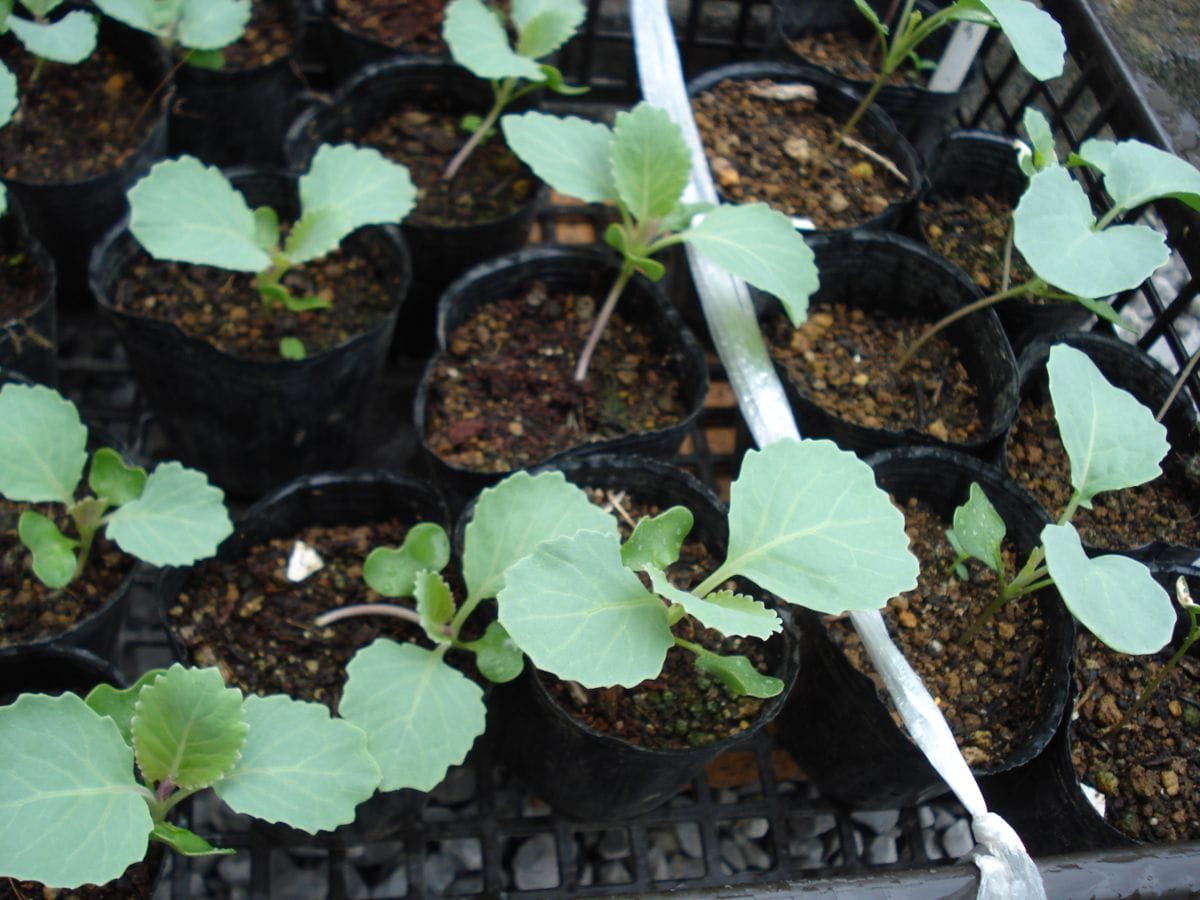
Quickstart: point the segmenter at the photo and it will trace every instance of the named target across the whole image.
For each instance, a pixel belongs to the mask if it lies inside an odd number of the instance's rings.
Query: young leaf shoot
[[[24,18],[15,14],[17,4],[10,0],[0,3],[0,35],[10,30],[27,51],[38,58],[33,77],[35,82],[43,60],[73,65],[85,60],[95,50],[98,28],[95,16],[82,10],[72,10],[56,20],[50,20],[50,13],[62,5],[63,0],[17,0],[20,7],[33,18]]]
[[[223,64],[222,48],[240,39],[251,16],[251,0],[174,0],[165,4],[160,0],[94,0],[102,13],[135,29],[154,35],[166,48],[178,44],[188,49],[185,59],[190,64],[206,68],[220,68]]]

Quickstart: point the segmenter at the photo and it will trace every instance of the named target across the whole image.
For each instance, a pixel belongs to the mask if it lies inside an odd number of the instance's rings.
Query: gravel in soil
[[[0,41],[0,59],[17,75],[20,104],[11,122],[0,130],[0,170],[5,178],[36,184],[54,184],[80,181],[114,169],[126,162],[148,135],[158,115],[157,106],[135,76],[132,68],[102,44],[89,58],[74,66],[45,61],[35,83],[32,79],[36,57],[24,50],[11,35]]]
[[[1188,459],[1170,452],[1163,462],[1163,474],[1151,482],[1119,491],[1103,493],[1094,498],[1091,509],[1080,508],[1071,519],[1084,542],[1095,547],[1127,550],[1156,540],[1183,546],[1200,547],[1200,512],[1197,502],[1198,492],[1197,475],[1189,473]],[[1038,500],[1051,516],[1057,518],[1066,507],[1072,493],[1069,460],[1062,444],[1051,404],[1026,397],[1021,403],[1007,446],[1008,473]]]
[[[251,17],[241,38],[222,50],[225,69],[244,70],[268,65],[291,52],[295,39],[292,31],[288,0],[259,0],[252,5]]]
[[[895,362],[929,325],[926,321],[878,314],[872,311],[837,303],[812,305],[807,321],[797,329],[783,316],[773,316],[764,329],[772,357],[785,367],[797,389],[823,408],[842,419],[864,427],[897,431],[910,428],[947,442],[967,442],[982,430],[975,391],[954,346],[941,335],[931,339],[901,373],[894,372]]]
[[[764,701],[753,697],[732,697],[719,681],[697,671],[692,652],[676,646],[669,649],[661,674],[630,689],[619,687],[586,689],[574,682],[561,681],[546,673],[540,675],[546,688],[570,714],[591,728],[619,737],[634,745],[655,749],[675,749],[706,745],[735,735],[749,727],[758,716]],[[750,639],[728,638],[713,630],[703,628],[690,617],[686,617],[672,629],[676,635],[724,655],[746,655],[761,673],[770,674],[764,643]],[[679,560],[666,570],[672,585],[685,590],[699,583],[719,564],[703,541],[690,537],[682,546]],[[594,504],[609,507],[618,505],[633,522],[663,511],[656,506],[622,494],[588,488]],[[627,539],[632,529],[624,515],[619,518],[622,540]]]
[[[805,61],[823,68],[849,80],[873,83],[878,73],[880,51],[878,39],[860,37],[850,31],[839,30],[835,31],[815,31],[792,38],[788,42],[794,52]],[[924,83],[924,78],[920,73],[907,66],[901,66],[892,72],[887,83],[891,85],[899,85]]]
[[[48,276],[37,265],[34,257],[23,243],[17,240],[15,230],[11,240],[7,235],[0,237],[0,328],[7,327],[16,320],[29,315],[44,296],[49,286]],[[27,336],[23,330],[16,335],[19,340]]]
[[[762,201],[788,215],[808,218],[820,229],[853,227],[877,216],[909,193],[909,185],[875,160],[846,145],[826,159],[824,155],[840,124],[814,108],[813,101],[804,99],[776,99],[781,88],[788,87],[771,81],[727,80],[693,98],[692,107],[711,169],[723,196],[734,202]],[[851,136],[869,146],[870,142],[857,129]]]
[[[65,534],[74,534],[73,527],[61,507],[44,504],[18,504],[0,498],[0,646],[11,646],[50,639],[99,610],[122,583],[133,566],[133,558],[123,553],[101,535],[97,536],[89,556],[85,576],[75,579],[65,588],[58,590],[49,589],[33,574],[31,555],[18,537],[18,522],[21,511],[31,508],[53,519]]]
[[[1080,780],[1105,795],[1106,821],[1131,837],[1144,843],[1200,840],[1200,658],[1190,655],[1171,673],[1129,725],[1111,732],[1169,656],[1167,652],[1155,657],[1131,656],[1114,652],[1083,631],[1076,641],[1075,680],[1079,698],[1071,725],[1072,761]]]
[[[968,563],[970,578],[967,582],[954,575],[955,552],[945,537],[946,523],[924,505],[912,499],[903,508],[910,548],[921,563],[917,588],[891,600],[883,612],[890,634],[938,703],[968,764],[979,769],[999,766],[1027,739],[1034,698],[1046,676],[1043,654],[1046,626],[1032,597],[1007,602],[968,642],[966,635],[998,592],[995,574],[974,562]],[[845,617],[827,620],[830,636],[842,649],[851,664],[872,679],[899,726],[903,726],[856,632]],[[1007,570],[1012,573],[1023,561],[1006,545],[1003,551]]]
[[[647,331],[613,314],[599,343],[588,374],[582,385],[572,377],[577,357],[591,327],[597,303],[591,294],[548,291],[544,284],[534,280],[520,296],[482,305],[448,337],[446,350],[438,355],[432,377],[425,439],[430,450],[447,463],[479,472],[502,472],[540,462],[556,452],[583,443],[674,425],[687,415],[670,361],[657,352]]]
[[[334,0],[331,4],[336,22],[350,30],[387,46],[412,52],[443,56],[448,54],[448,49],[441,36],[446,0]]]
[[[956,197],[941,197],[934,195],[919,203],[918,215],[923,235],[930,247],[964,271],[986,293],[1001,291],[1003,282],[1004,255],[1012,220],[1012,205],[991,195]],[[1011,252],[1010,284],[1015,285],[1034,278],[1033,273],[1019,252],[1014,247]]]

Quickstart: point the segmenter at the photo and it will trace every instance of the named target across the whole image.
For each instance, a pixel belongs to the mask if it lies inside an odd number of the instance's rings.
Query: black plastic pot
[[[809,239],[820,275],[821,288],[810,299],[810,304],[835,303],[934,322],[978,296],[963,273],[924,247],[898,235],[863,231],[840,235],[814,235]],[[828,437],[844,448],[862,454],[904,445],[925,445],[949,447],[990,459],[997,455],[1017,409],[1017,361],[993,311],[986,310],[964,318],[947,329],[943,334],[956,345],[963,365],[976,388],[981,427],[973,437],[952,445],[918,429],[887,430],[855,424],[825,410],[801,391],[781,365],[776,366],[804,437]],[[760,319],[784,315],[779,302],[759,295]]]
[[[10,200],[10,208],[0,221],[0,257],[8,267],[15,257],[31,262],[41,283],[38,300],[26,314],[7,322],[0,322],[0,366],[22,372],[36,381],[53,385],[57,379],[57,318],[55,301],[57,282],[56,270],[52,259],[38,240],[30,233],[22,213],[15,200]]]
[[[184,64],[177,67],[175,74],[176,96],[171,108],[170,125],[171,154],[191,154],[220,167],[242,164],[283,165],[282,144],[288,125],[296,111],[295,104],[304,85],[293,51],[272,62],[248,69],[206,69]],[[288,17],[293,49],[299,46],[305,25],[303,5],[297,0],[258,0],[280,6]]]
[[[779,737],[824,795],[859,808],[886,808],[923,802],[948,790],[927,759],[895,722],[871,680],[852,666],[828,634],[819,616],[806,612],[799,617],[805,672],[777,724]],[[880,486],[902,502],[915,496],[927,503],[949,524],[955,507],[965,501],[971,484],[978,481],[1007,525],[1009,537],[1023,561],[1046,523],[1040,510],[994,468],[971,457],[941,448],[900,448],[869,458]],[[1074,628],[1072,619],[1055,592],[1045,591],[1011,602],[1037,604],[1039,616],[1045,619],[1044,674],[1032,699],[1026,730],[1019,745],[1007,757],[974,769],[976,776],[1006,771],[1032,760],[1050,741],[1067,702],[1069,660],[1073,650]]]
[[[595,297],[603,297],[618,274],[619,264],[612,253],[599,247],[561,246],[534,246],[475,266],[449,287],[437,305],[437,343],[444,353],[453,331],[483,305],[520,294],[530,282],[538,281],[550,292],[566,290],[588,291]],[[637,275],[628,284],[616,308],[625,321],[636,323],[650,332],[661,357],[679,381],[682,399],[688,411],[679,423],[652,431],[639,432],[579,445],[556,453],[539,463],[556,465],[569,458],[607,453],[634,453],[662,457],[674,453],[703,408],[708,386],[708,370],[702,349],[657,285]],[[437,357],[427,363],[414,402],[414,421],[424,455],[454,510],[483,489],[503,479],[509,472],[482,472],[451,464],[436,456],[426,441],[427,411],[436,384],[432,383]]]
[[[573,717],[549,692],[537,670],[528,662],[517,680],[494,688],[491,698],[497,756],[560,814],[593,821],[621,820],[655,809],[694,780],[715,756],[746,740],[776,718],[796,680],[800,659],[789,613],[783,609],[784,631],[767,642],[774,674],[786,683],[782,694],[765,701],[757,718],[739,735],[706,745],[681,749],[648,749],[596,730]],[[570,460],[547,468],[560,469],[573,484],[625,492],[632,498],[661,507],[684,505],[694,513],[693,536],[704,540],[718,561],[724,552],[727,536],[725,509],[713,493],[690,475],[662,462],[627,456],[609,455]]]
[[[816,110],[840,122],[850,117],[858,104],[860,96],[845,80],[824,72],[783,62],[758,61],[734,63],[708,70],[687,83],[688,96],[692,97],[714,88],[721,82],[728,80],[770,80],[783,84],[811,84],[817,92]],[[863,221],[852,229],[838,229],[842,231],[862,229],[888,229],[900,227],[903,215],[921,190],[924,180],[923,168],[916,150],[899,132],[890,118],[878,108],[872,107],[864,115],[856,127],[865,140],[880,153],[890,158],[908,180],[908,189],[902,198],[892,203],[881,213]],[[803,115],[806,107],[801,105],[796,115]]]
[[[991,196],[1015,207],[1027,185],[1027,179],[1018,166],[1013,137],[975,129],[950,132],[935,147],[927,162],[928,185],[915,207],[913,236],[927,241],[927,224],[921,210],[921,202],[934,199]],[[1019,348],[1038,335],[1083,328],[1092,318],[1092,314],[1079,304],[1072,302],[1039,303],[1022,299],[1010,299],[996,305],[995,310],[1014,347]],[[998,282],[990,289],[999,290]]]
[[[7,705],[23,693],[40,693],[57,695],[67,691],[83,696],[98,684],[111,684],[121,689],[128,684],[111,664],[83,648],[64,646],[45,646],[30,650],[22,655],[0,655],[0,705]]]
[[[425,61],[446,59],[449,53],[444,48],[440,53],[430,48],[414,48],[403,46],[390,46],[377,39],[374,35],[358,31],[338,18],[336,12],[338,5],[337,0],[319,0],[324,36],[326,69],[331,80],[336,85],[341,84],[363,67],[386,60],[400,58]]]
[[[329,104],[310,108],[293,122],[287,134],[285,152],[290,166],[298,171],[304,168],[320,143],[355,140],[379,121],[406,106],[458,114],[484,114],[493,102],[489,84],[450,62],[431,59],[390,59],[366,66],[338,90]],[[483,222],[450,226],[421,222],[419,208],[401,226],[413,256],[413,278],[408,301],[397,328],[396,347],[406,355],[425,356],[433,349],[434,311],[436,300],[448,284],[473,265],[525,245],[544,191],[533,173],[528,176],[539,185],[525,205],[504,217]]]
[[[78,307],[88,303],[87,267],[91,248],[128,210],[125,192],[167,149],[167,112],[172,92],[168,78],[169,64],[161,45],[151,36],[124,26],[107,17],[100,17],[99,44],[111,47],[132,66],[141,85],[152,94],[154,101],[143,113],[156,123],[141,144],[115,169],[82,181],[43,184],[5,178],[10,194],[21,206],[30,228],[54,259],[58,275],[58,297],[65,305]]]
[[[132,369],[179,459],[207,473],[211,480],[234,494],[255,495],[304,473],[350,465],[357,449],[355,438],[373,385],[382,368],[409,277],[409,256],[402,237],[394,225],[361,228],[343,242],[343,251],[367,256],[394,299],[393,309],[369,329],[332,348],[298,360],[253,360],[237,358],[181,331],[176,325],[117,310],[114,305],[119,282],[141,250],[123,222],[98,244],[93,255],[92,289],[102,309],[110,316],[127,351]],[[295,178],[268,171],[234,172],[231,179],[253,207],[266,202],[286,221],[296,214]]]

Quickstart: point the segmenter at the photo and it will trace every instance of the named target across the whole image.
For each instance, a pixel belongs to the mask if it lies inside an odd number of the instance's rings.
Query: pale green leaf
[[[471,643],[470,648],[476,653],[476,664],[482,674],[492,683],[505,683],[517,677],[524,667],[524,655],[499,622],[491,622],[479,640]]]
[[[1063,72],[1066,44],[1060,26],[1049,14],[1028,0],[970,0],[957,5],[980,9],[990,14],[1004,32],[1022,66],[1036,79],[1044,81],[1060,76]]]
[[[513,3],[513,20],[518,29],[517,53],[528,58],[536,60],[556,51],[574,35],[585,18],[586,9],[581,0],[535,0],[531,2]]]
[[[70,505],[87,461],[87,432],[74,405],[52,389],[41,385],[21,385],[10,383],[0,388],[0,494],[14,502],[55,502]]]
[[[1105,172],[1104,186],[1115,206],[1123,210],[1131,210],[1151,201],[1162,198],[1174,198],[1196,210],[1200,210],[1200,171],[1185,160],[1173,154],[1136,140],[1126,140],[1117,144],[1101,168]]]
[[[294,337],[284,337],[279,339],[279,350],[280,356],[284,359],[295,361],[306,359],[306,350],[301,340]]]
[[[777,613],[753,598],[730,591],[718,591],[701,598],[689,592],[675,588],[661,571],[653,567],[646,567],[646,571],[656,592],[670,601],[680,605],[703,625],[727,636],[746,636],[765,639],[782,630],[782,623]]]
[[[95,48],[98,30],[96,18],[87,12],[77,10],[68,13],[56,22],[40,24],[13,16],[8,21],[12,31],[30,53],[47,60],[67,64],[76,64],[87,58]]]
[[[115,510],[105,533],[125,551],[153,565],[187,565],[215,554],[217,547],[232,531],[233,527],[223,502],[224,494],[219,488],[210,485],[203,474],[174,462],[159,464],[149,476],[140,497]]]
[[[696,215],[709,212],[717,208],[716,204],[703,202],[691,203],[680,202],[662,221],[661,225],[664,230],[673,232],[682,230],[688,227]]]
[[[1118,145],[1115,141],[1096,138],[1092,138],[1083,142],[1077,154],[1072,154],[1070,159],[1077,164],[1085,164],[1097,169],[1104,173],[1107,169],[1113,153]]]
[[[561,472],[548,471],[535,476],[519,471],[479,495],[472,518],[464,532],[463,573],[469,599],[494,598],[504,585],[506,569],[529,554],[542,542],[582,530],[600,531],[616,536],[618,531],[615,519],[591,502],[582,490],[568,482]]]
[[[615,201],[618,197],[611,166],[611,130],[605,125],[571,116],[561,117],[531,111],[519,115],[511,114],[501,117],[501,127],[509,148],[544,181],[558,192],[588,202]]]
[[[342,209],[331,207],[311,210],[293,225],[287,236],[282,253],[290,262],[297,264],[322,257],[337,248],[344,237],[353,231],[348,213]]]
[[[89,486],[96,496],[105,499],[114,505],[119,506],[136,499],[143,491],[147,477],[145,469],[139,466],[127,466],[116,451],[106,447],[96,451],[92,458],[88,480]]]
[[[161,4],[156,4],[154,0],[93,0],[103,14],[138,30],[156,35],[160,34],[159,20],[161,16],[156,14],[161,8]]]
[[[420,617],[422,626],[428,636],[436,643],[448,643],[451,639],[444,629],[445,625],[450,622],[456,611],[456,604],[450,588],[444,579],[435,573],[427,571],[417,572],[413,591],[417,602],[417,611]]]
[[[619,112],[616,117],[611,144],[611,165],[619,197],[637,222],[665,217],[676,207],[690,174],[691,156],[679,127],[665,111],[643,102],[627,112]]]
[[[132,747],[132,721],[138,697],[143,687],[154,682],[159,676],[165,674],[166,669],[150,669],[141,675],[135,683],[128,688],[120,689],[108,684],[100,684],[93,688],[84,699],[87,705],[97,713],[113,720],[127,743]]]
[[[13,72],[4,64],[0,61],[0,127],[11,121],[13,114],[16,110],[19,102],[17,79]]]
[[[8,210],[8,194],[6,185],[0,182],[0,217],[6,214]]]
[[[641,518],[628,540],[621,546],[621,560],[626,567],[636,570],[649,566],[664,569],[678,559],[682,543],[693,527],[694,518],[690,510],[683,507],[672,507],[656,516]]]
[[[248,730],[242,711],[242,694],[238,689],[226,687],[219,671],[214,668],[186,668],[177,663],[139,692],[131,725],[132,740],[139,767],[148,784],[156,784],[169,777],[174,785],[185,789],[206,787],[232,768],[238,758]]]
[[[251,0],[183,0],[181,17],[178,29],[178,40],[183,46],[200,50],[214,50],[222,48],[240,39],[251,17]]]
[[[915,587],[919,563],[909,551],[903,516],[876,485],[872,470],[858,458],[827,440],[782,440],[745,455],[740,473],[732,485],[729,515],[730,536],[727,560],[709,582],[741,574],[791,603],[826,613],[881,608],[889,599]]]
[[[1005,523],[983,490],[977,482],[973,482],[970,487],[967,501],[955,509],[952,522],[953,532],[952,542],[958,552],[982,562],[997,573],[1003,573],[1002,542],[1006,533]]]
[[[1097,493],[1135,486],[1156,478],[1161,472],[1159,464],[1169,449],[1164,426],[1154,420],[1154,414],[1129,393],[1112,385],[1084,352],[1060,343],[1051,348],[1047,367],[1051,397],[1063,445],[1070,459],[1072,485],[1082,497],[1085,506]]]
[[[1070,612],[1100,640],[1116,651],[1131,654],[1149,654],[1161,649],[1172,637],[1176,615],[1169,595],[1153,578],[1143,564],[1125,556],[1107,555],[1088,559],[1074,526],[1049,524],[1043,530],[1041,536],[1046,556],[1046,566]]]
[[[36,18],[44,18],[52,11],[60,6],[66,0],[20,0],[23,7],[32,15]],[[11,12],[12,6],[10,2],[9,11]]]
[[[259,247],[269,253],[275,248],[279,240],[279,223],[278,216],[274,209],[263,205],[253,210],[255,230],[255,240]]]
[[[865,17],[880,38],[886,39],[889,32],[889,27],[881,21],[878,15],[874,9],[866,0],[854,0],[854,4],[859,13]]]
[[[696,225],[680,235],[701,254],[725,270],[779,299],[793,325],[802,324],[807,315],[809,296],[819,288],[819,278],[813,253],[787,217],[764,204],[754,203],[740,206],[724,205],[710,212]]]
[[[205,165],[194,157],[185,156],[158,162],[128,193],[130,208],[130,232],[154,258],[218,267],[235,271],[261,272],[271,266],[271,257],[259,246],[255,214],[218,168]]]
[[[279,695],[263,697],[246,696],[242,710],[248,730],[240,756],[232,769],[213,785],[213,789],[233,810],[272,822],[281,822],[309,833],[331,829],[354,820],[355,807],[373,794],[380,781],[381,771],[368,750],[366,733],[351,723],[332,717],[327,706]]]
[[[566,96],[577,96],[588,93],[590,89],[586,86],[568,84],[559,70],[553,66],[542,63],[539,67],[545,79],[543,83],[545,88],[555,93]]]
[[[134,778],[133,754],[112,721],[91,711],[78,696],[67,692],[57,697],[25,694],[10,706],[0,707],[0,874],[17,880],[32,879],[54,887],[75,887],[89,882],[102,884],[119,877],[126,867],[144,857],[153,823],[143,791]]]
[[[499,621],[537,667],[590,688],[618,685],[630,687],[659,674],[673,639],[667,620],[667,608],[659,598],[645,589],[638,577],[621,563],[619,540],[614,534],[586,531],[541,544],[534,553],[508,569],[505,588],[499,592]]]
[[[76,548],[79,542],[62,534],[53,521],[37,511],[27,509],[21,513],[18,522],[18,535],[21,542],[33,555],[33,570],[38,579],[52,589],[60,589],[68,585],[75,575],[77,564]]]
[[[502,22],[481,0],[454,0],[446,6],[442,35],[455,62],[484,79],[522,78],[536,82],[543,80],[541,70],[533,60],[517,54],[511,47]]]
[[[231,855],[236,853],[236,849],[228,848],[224,849],[216,848],[203,838],[190,830],[167,822],[157,822],[153,830],[151,838],[168,846],[175,852],[188,857],[199,857],[217,855]]]
[[[1101,231],[1093,231],[1097,223],[1083,189],[1064,168],[1055,166],[1034,174],[1014,211],[1014,244],[1038,276],[1061,290],[1089,298],[1101,297],[1136,287],[1170,257],[1164,238],[1152,228],[1139,225],[1110,226]]]
[[[380,638],[357,652],[347,667],[348,677],[339,709],[343,717],[366,731],[369,750],[382,771],[381,791],[409,788],[431,790],[444,778],[449,766],[460,764],[485,726],[485,711],[481,687],[443,661],[442,654]]]
[[[784,689],[784,682],[778,678],[761,674],[745,656],[722,656],[702,648],[695,658],[696,669],[704,673],[717,678],[733,696],[751,696],[764,699],[776,696]]]
[[[1024,174],[1031,175],[1035,172],[1058,162],[1054,136],[1048,120],[1041,111],[1031,106],[1025,109],[1023,117],[1023,127],[1031,143],[1033,156],[1032,161],[1033,171],[1028,171]]]
[[[400,547],[396,548],[375,548],[368,556],[363,566],[363,577],[369,586],[386,597],[406,597],[413,596],[416,574],[421,571],[439,572],[448,563],[450,556],[450,541],[443,528],[435,523],[418,523],[409,529]]]

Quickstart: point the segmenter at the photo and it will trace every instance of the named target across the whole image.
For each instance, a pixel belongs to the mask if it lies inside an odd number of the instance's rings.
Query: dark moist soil
[[[49,286],[49,276],[39,268],[34,257],[23,243],[15,239],[15,232],[14,239],[10,240],[0,237],[0,328],[8,327],[17,320],[28,316],[45,296]],[[21,330],[16,337],[23,339],[28,332]]]
[[[925,506],[912,499],[903,508],[911,549],[921,563],[917,588],[890,601],[883,613],[890,633],[945,715],[966,761],[974,768],[997,767],[1026,739],[1032,699],[1046,676],[1042,650],[1046,624],[1038,615],[1037,604],[1029,597],[1005,604],[968,644],[962,643],[967,632],[997,593],[995,574],[974,562],[968,564],[970,580],[963,582],[953,572],[955,554],[945,537],[946,523]],[[856,632],[845,617],[828,620],[829,633],[854,667],[872,679],[897,722],[903,726]],[[1006,544],[1003,551],[1008,572],[1023,563]]]
[[[1189,547],[1200,547],[1200,509],[1197,502],[1200,487],[1185,458],[1172,452],[1162,461],[1163,474],[1149,483],[1115,492],[1105,492],[1094,498],[1091,510],[1080,508],[1071,519],[1084,542],[1094,547],[1126,550],[1156,540]],[[1057,518],[1065,509],[1071,494],[1069,461],[1061,442],[1052,406],[1027,397],[1021,403],[1007,446],[1008,469],[1011,476],[1037,499],[1052,517]]]
[[[418,192],[417,204],[406,220],[409,224],[429,226],[452,227],[490,222],[513,214],[535,197],[538,185],[530,170],[511,153],[499,136],[494,136],[476,148],[451,182],[443,182],[442,175],[447,165],[470,135],[460,127],[461,114],[419,109],[411,105],[406,105],[360,133],[348,128],[341,138],[362,145],[374,146],[389,158],[407,166]],[[475,114],[485,115],[488,110],[480,108]]]
[[[410,524],[394,520],[353,526],[311,526],[295,534],[256,545],[244,557],[230,561],[215,559],[200,564],[168,613],[171,629],[189,649],[194,664],[219,667],[227,682],[253,694],[285,693],[295,698],[323,703],[335,711],[345,678],[345,668],[356,651],[380,637],[429,645],[418,626],[389,616],[358,616],[317,629],[313,619],[330,610],[361,603],[392,603],[413,608],[411,599],[383,598],[362,581],[362,563],[372,548],[401,545]],[[287,564],[297,539],[314,549],[326,565],[301,582],[293,583],[286,578]]]
[[[241,38],[223,49],[224,68],[235,70],[245,70],[268,65],[290,53],[295,40],[292,30],[287,0],[259,0],[252,5],[251,18]]]
[[[0,41],[0,59],[17,74],[20,103],[12,121],[0,130],[0,170],[5,178],[36,184],[54,184],[80,181],[112,170],[123,164],[143,142],[157,119],[158,109],[134,75],[134,69],[101,44],[89,58],[76,66],[45,62],[36,83],[30,83],[35,57],[21,48],[11,36]]]
[[[909,185],[877,162],[849,147],[842,147],[822,165],[821,160],[839,124],[813,108],[813,102],[804,99],[778,100],[763,95],[784,86],[771,81],[729,80],[692,98],[692,105],[709,163],[721,193],[732,202],[762,201],[791,216],[808,217],[818,229],[850,228],[882,214],[889,205],[909,194]],[[857,129],[851,136],[865,144],[871,144]]]
[[[772,318],[764,329],[772,357],[784,366],[797,389],[830,413],[861,426],[896,431],[909,427],[948,443],[971,440],[982,429],[974,388],[953,344],[940,335],[931,339],[901,373],[894,372],[894,363],[928,326],[927,321],[893,317],[837,303],[813,305],[805,324],[794,329],[783,315]]]
[[[1003,258],[1012,220],[1012,205],[990,195],[959,197],[944,197],[932,196],[920,202],[918,215],[924,237],[929,246],[968,274],[986,294],[1000,291],[1003,281]],[[1033,273],[1019,252],[1013,247],[1010,270],[1010,285],[1019,284],[1032,278]]]
[[[880,50],[878,42],[873,38],[862,38],[849,31],[816,31],[790,39],[789,43],[794,52],[803,59],[849,80],[862,82],[873,83],[877,75],[880,62]],[[891,85],[899,85],[923,83],[924,78],[908,66],[901,66],[892,72],[887,83]]]
[[[50,590],[33,574],[31,555],[18,538],[18,520],[22,510],[33,509],[53,518],[64,533],[75,534],[69,518],[59,514],[63,509],[53,504],[16,504],[0,498],[0,646],[9,646],[50,639],[99,610],[125,579],[133,565],[133,558],[123,553],[101,535],[96,538],[88,560],[85,576],[74,580],[62,590]]]
[[[1143,843],[1200,840],[1200,658],[1190,655],[1171,673],[1129,725],[1107,735],[1106,731],[1116,725],[1169,657],[1169,651],[1152,658],[1114,653],[1087,633],[1080,632],[1076,644],[1075,680],[1079,698],[1071,728],[1073,764],[1081,781],[1105,794],[1107,822]]]
[[[345,28],[389,47],[416,53],[444,56],[450,52],[441,37],[446,0],[333,0],[334,20]]]
[[[46,888],[40,882],[24,881],[18,882],[12,879],[0,877],[0,900],[143,900],[153,894],[164,851],[164,844],[152,842],[144,860],[130,865],[120,878],[102,886],[89,885],[72,889],[60,889]]]
[[[672,426],[686,416],[679,385],[669,361],[656,352],[646,331],[613,314],[599,343],[584,383],[577,383],[572,375],[599,303],[589,294],[565,292],[549,293],[542,283],[534,280],[519,297],[484,304],[449,336],[446,350],[439,354],[432,378],[425,438],[430,449],[443,461],[462,468],[484,472],[502,472],[540,462],[556,452],[583,443]]]
[[[735,735],[748,728],[757,717],[764,701],[753,697],[732,697],[720,682],[696,671],[693,654],[679,647],[669,649],[662,673],[631,688],[615,687],[590,690],[542,672],[542,682],[553,697],[578,720],[599,731],[619,737],[635,745],[653,749],[683,748],[706,745]],[[686,617],[672,629],[675,634],[724,655],[745,654],[762,674],[770,674],[763,642],[742,638],[725,638],[718,632],[700,627],[691,617]],[[702,541],[688,538],[681,548],[680,559],[666,570],[672,584],[683,590],[700,583],[719,563]],[[608,508],[618,505],[634,522],[662,511],[659,507],[610,491],[587,489],[595,504]],[[633,529],[623,515],[619,517],[622,541],[627,538]]]
[[[211,267],[156,261],[139,251],[116,286],[114,306],[119,310],[175,324],[186,334],[209,342],[220,351],[245,359],[279,360],[279,339],[289,336],[300,338],[309,356],[333,347],[368,330],[386,316],[395,303],[395,297],[378,275],[379,270],[366,253],[348,253],[344,248],[289,272],[282,280],[294,296],[317,295],[332,300],[332,308],[295,312],[280,308],[266,308],[254,283],[255,276]]]

